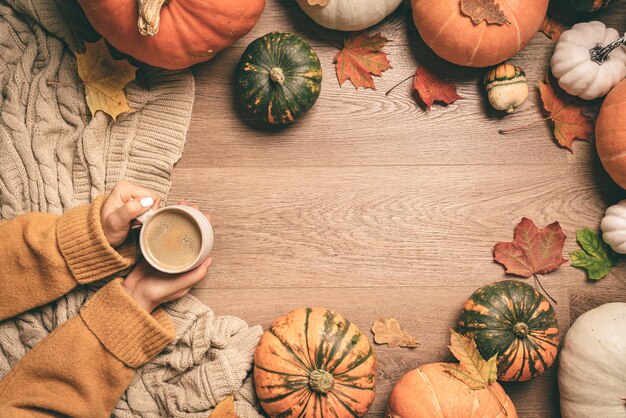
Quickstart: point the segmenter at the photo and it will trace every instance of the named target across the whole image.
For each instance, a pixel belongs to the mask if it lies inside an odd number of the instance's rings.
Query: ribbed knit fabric
[[[100,220],[100,213],[105,196],[100,196],[90,205],[83,205],[69,210],[60,220],[57,226],[57,236],[60,249],[75,279],[82,284],[93,282],[114,274],[131,266],[135,263],[137,250],[134,245],[126,245],[116,250],[111,247],[105,239]],[[106,259],[94,256],[94,254],[107,254]],[[88,229],[87,234],[84,229],[86,225]]]
[[[151,315],[146,315],[144,309],[122,288],[122,282],[119,278],[110,282],[99,291],[83,305],[80,314],[87,326],[114,356],[129,366],[135,368],[145,363],[162,350],[175,336],[175,329],[167,314],[161,308],[157,308]]]
[[[143,66],[139,69],[137,80],[126,87],[129,104],[137,112],[121,115],[115,123],[100,111],[90,120],[72,51],[84,52],[83,39],[94,41],[99,37],[86,21],[75,0],[0,0],[0,104],[0,219],[10,219],[28,211],[58,213],[92,200],[111,189],[118,180],[126,179],[152,189],[165,198],[170,188],[170,175],[174,163],[180,158],[192,110],[194,87],[191,71],[167,71]],[[176,339],[149,362],[138,369],[134,380],[117,404],[112,416],[124,418],[147,417],[206,418],[216,404],[231,393],[235,394],[237,413],[240,418],[258,418],[250,375],[254,350],[262,332],[259,326],[250,328],[239,318],[214,316],[214,312],[191,295],[164,306],[176,328]],[[95,282],[78,288],[52,303],[0,323],[0,379],[21,358],[57,327],[78,314],[83,305],[103,283]],[[75,241],[77,232],[68,224],[62,239],[61,250],[70,260],[70,269],[80,282],[86,283],[108,272],[106,265],[90,278],[86,268],[91,262]],[[118,250],[121,255],[109,265],[124,266],[133,256],[133,245]],[[126,357],[112,339],[108,344],[121,361],[139,361],[140,356]],[[95,210],[72,213],[91,220],[97,214]],[[105,341],[110,330],[93,326],[92,332],[102,334]],[[91,316],[91,308],[86,307],[80,317]],[[155,319],[159,319],[163,311],[155,311]],[[118,333],[131,332],[126,328],[120,328]],[[83,244],[100,246],[97,241]]]

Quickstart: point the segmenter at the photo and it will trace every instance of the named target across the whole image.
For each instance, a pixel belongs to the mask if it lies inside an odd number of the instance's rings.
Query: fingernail
[[[147,208],[152,206],[154,203],[154,201],[152,197],[145,197],[140,200],[140,203],[143,208]]]

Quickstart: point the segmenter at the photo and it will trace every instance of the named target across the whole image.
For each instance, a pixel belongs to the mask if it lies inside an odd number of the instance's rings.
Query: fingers
[[[153,206],[157,208],[156,204],[157,204],[159,200],[159,196],[153,191],[140,186],[134,184],[125,180],[122,180],[116,184],[111,193],[115,194],[119,197],[122,202],[127,202],[132,199],[136,199],[144,197],[151,197],[153,200]]]
[[[133,220],[153,207],[156,202],[151,196],[146,196],[142,197],[139,197],[129,200],[113,212],[110,216],[110,223],[115,228],[127,228]]]
[[[180,205],[190,206],[191,207],[202,212],[210,223],[211,219],[210,216],[207,212],[203,212],[200,210],[200,206],[197,204],[193,204],[189,205],[187,201],[188,200],[183,199],[181,200],[179,200],[177,204]]]
[[[196,284],[203,279],[206,275],[209,267],[213,261],[213,257],[208,257],[204,262],[194,269],[186,273],[184,273],[175,278],[176,282],[182,288],[190,288]]]

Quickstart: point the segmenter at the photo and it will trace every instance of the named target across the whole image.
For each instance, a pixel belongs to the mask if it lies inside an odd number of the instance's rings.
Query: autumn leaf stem
[[[525,125],[516,127],[514,128],[506,129],[502,129],[498,130],[499,135],[500,134],[506,134],[513,133],[518,131],[523,130],[543,121],[549,120],[552,119],[552,116],[549,116],[541,119],[535,120]]]
[[[508,416],[508,412],[503,404],[492,389],[490,384],[489,383],[486,387],[489,391],[492,396],[497,402],[499,405],[505,416]]]
[[[538,274],[534,273],[533,276],[535,280],[535,281],[539,286],[545,295],[556,305],[559,303],[546,291],[546,290],[539,279]]]
[[[385,96],[388,96],[394,89],[408,80],[415,77],[415,74],[414,74],[407,77],[401,81],[396,84],[388,90],[385,94]]]

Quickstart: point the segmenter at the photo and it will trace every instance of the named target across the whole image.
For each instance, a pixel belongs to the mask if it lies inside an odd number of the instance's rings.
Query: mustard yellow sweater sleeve
[[[79,284],[89,283],[117,273],[134,264],[136,250],[134,244],[125,245],[116,250],[109,245],[103,232],[100,219],[100,212],[105,197],[101,196],[90,205],[73,208],[61,216],[43,213],[29,213],[9,221],[0,221],[0,321],[35,307],[43,305],[58,298],[71,290]]]
[[[121,279],[116,279],[98,291],[82,308],[79,316],[73,318],[55,330],[24,357],[0,382],[0,416],[10,418],[64,416],[82,418],[109,417],[116,403],[132,380],[135,368],[143,364],[163,349],[174,338],[175,330],[167,314],[161,309],[155,310],[151,316],[122,288]]]
[[[116,279],[102,288],[87,301],[78,315],[55,330],[24,357],[13,368],[0,382],[0,416],[9,418],[62,416],[81,417],[108,417],[115,404],[132,380],[134,368],[139,367],[163,349],[174,338],[175,330],[167,314],[160,308],[149,314],[123,289],[121,279]],[[132,265],[134,261],[135,246],[113,249],[107,242],[100,223],[100,214],[103,198],[98,198],[93,204],[76,208],[59,217],[47,214],[28,214],[11,221],[0,223],[0,320],[56,299],[81,283],[88,283],[113,274]]]

